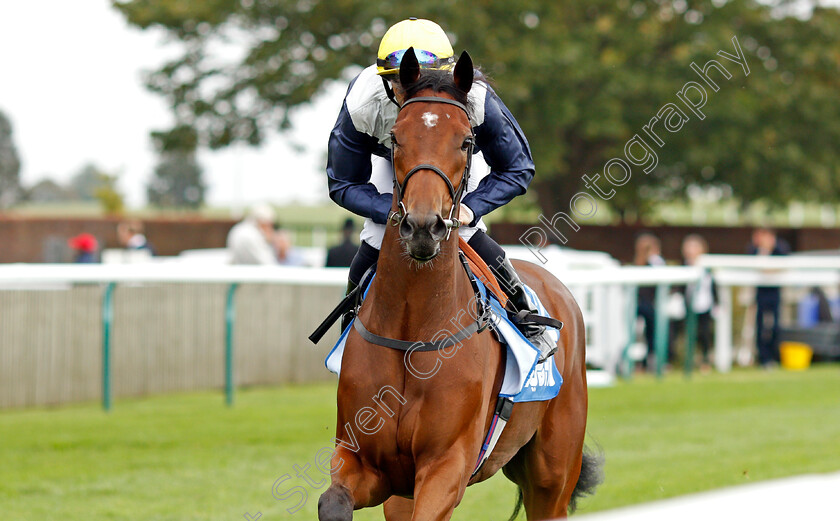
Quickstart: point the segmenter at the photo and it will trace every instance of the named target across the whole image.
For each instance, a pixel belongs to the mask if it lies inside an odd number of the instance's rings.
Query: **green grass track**
[[[325,478],[313,467],[317,450],[329,446],[334,431],[335,385],[316,385],[239,391],[234,409],[225,408],[221,391],[116,400],[112,413],[104,414],[96,403],[52,409],[0,411],[0,519],[35,521],[141,520],[145,521],[238,520],[261,513],[261,520],[316,519],[317,497],[323,491],[296,477],[296,469],[311,465],[308,474],[314,485]],[[594,497],[581,502],[583,513],[722,487],[799,474],[840,470],[840,365],[822,365],[805,372],[743,370],[724,375],[696,375],[688,381],[676,373],[659,381],[645,376],[590,393],[589,445],[601,447],[606,457],[606,482]],[[501,475],[469,489],[453,520],[507,519],[513,507],[515,488]],[[274,491],[279,495],[298,485],[309,494],[300,511],[293,515],[286,512],[304,497],[296,492],[281,501],[271,495],[276,479],[289,475]],[[380,508],[355,513],[356,520],[382,519]]]

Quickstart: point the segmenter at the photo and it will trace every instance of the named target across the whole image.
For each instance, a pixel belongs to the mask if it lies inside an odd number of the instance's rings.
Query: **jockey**
[[[422,69],[453,69],[455,62],[454,51],[446,34],[438,24],[428,20],[410,18],[394,25],[384,35],[379,46],[377,63],[366,68],[351,82],[329,141],[327,170],[330,196],[337,204],[365,218],[360,247],[350,267],[348,292],[361,283],[362,276],[377,260],[392,202],[393,168],[390,162],[390,131],[396,120],[404,92],[399,83],[399,64],[406,49],[413,47]],[[534,175],[535,169],[527,140],[515,119],[481,74],[476,70],[476,80],[468,94],[472,112],[476,151],[482,153],[473,160],[467,191],[461,200],[458,220],[464,224],[457,231],[492,269],[516,310],[536,312],[534,304],[529,301],[521,281],[504,251],[486,232],[483,216],[525,192]],[[539,342],[546,328],[537,324],[519,322],[518,327],[530,341],[541,350],[541,360],[546,358],[557,349],[552,342]],[[353,317],[352,312],[344,316],[343,331]]]

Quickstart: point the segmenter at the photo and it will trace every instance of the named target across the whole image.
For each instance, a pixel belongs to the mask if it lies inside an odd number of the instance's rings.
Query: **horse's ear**
[[[474,76],[474,66],[471,58],[467,51],[463,51],[456,64],[454,70],[454,81],[457,87],[464,92],[468,93],[472,85]]]
[[[413,47],[409,47],[404,53],[400,63],[399,76],[401,85],[405,88],[418,80],[420,75],[420,67]]]

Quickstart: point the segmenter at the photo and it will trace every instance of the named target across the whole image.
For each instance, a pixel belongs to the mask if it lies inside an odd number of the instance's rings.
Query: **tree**
[[[118,189],[116,185],[120,173],[109,173],[92,163],[88,163],[79,170],[71,179],[67,188],[72,197],[82,201],[89,202],[98,201],[106,214],[121,214],[124,207],[124,196]]]
[[[625,145],[668,103],[677,103],[676,93],[691,80],[705,89],[707,97],[702,119],[683,106],[689,121],[654,147],[659,164],[649,174],[633,164],[631,181],[617,189],[608,204],[620,212],[639,212],[661,199],[684,198],[690,185],[730,187],[742,201],[784,202],[794,198],[837,202],[840,191],[837,144],[840,140],[839,74],[840,15],[836,9],[816,8],[806,20],[785,14],[802,3],[780,0],[770,3],[747,0],[596,0],[584,2],[549,2],[533,0],[470,2],[427,0],[421,4],[378,1],[256,0],[134,0],[115,4],[134,26],[163,28],[184,46],[181,56],[148,75],[147,85],[169,101],[177,118],[174,128],[155,134],[164,148],[224,147],[237,140],[257,145],[267,131],[286,127],[289,108],[307,102],[326,82],[342,77],[350,67],[371,64],[380,38],[388,25],[411,15],[437,20],[452,33],[455,49],[467,49],[492,77],[497,91],[521,124],[532,145],[538,172],[532,191],[544,213],[567,211],[575,193],[590,190],[582,176],[600,174],[611,159],[625,157]],[[690,66],[704,67],[712,58],[725,63],[730,79],[708,73],[719,84],[717,93]],[[739,42],[751,74],[719,56],[718,51],[736,54],[733,37]],[[236,41],[244,46],[243,59],[225,62],[217,49]]]
[[[118,175],[110,175],[102,172],[99,177],[99,183],[94,193],[94,197],[99,201],[104,212],[109,215],[118,215],[122,214],[124,207],[124,198],[117,188],[116,183],[118,179]]]
[[[206,189],[202,180],[202,167],[197,163],[194,152],[174,151],[163,153],[160,161],[155,170],[154,176],[147,187],[147,196],[150,204],[163,207],[175,207],[198,208],[203,204]]]
[[[82,201],[91,202],[97,200],[96,193],[101,187],[109,175],[96,165],[92,163],[88,163],[81,168],[70,180],[68,188],[74,194],[76,198]]]
[[[11,206],[19,200],[21,193],[19,175],[20,174],[21,164],[15,145],[12,138],[12,128],[11,123],[7,117],[0,111],[0,208],[6,208]]]
[[[39,203],[49,203],[66,202],[75,199],[75,195],[72,190],[64,187],[51,179],[43,179],[26,190],[25,195],[25,199],[30,202]]]

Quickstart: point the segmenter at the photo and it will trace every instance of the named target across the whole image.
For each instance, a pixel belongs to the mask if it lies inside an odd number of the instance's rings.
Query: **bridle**
[[[456,346],[476,333],[484,331],[491,323],[493,316],[486,291],[482,292],[479,284],[463,252],[459,251],[458,256],[472,286],[476,308],[476,318],[467,326],[444,338],[431,341],[410,341],[394,339],[377,335],[367,330],[357,312],[352,326],[362,338],[370,343],[406,352],[406,358],[414,351],[435,351]],[[460,184],[457,190],[443,171],[434,165],[426,164],[417,165],[410,170],[401,184],[396,180],[396,170],[394,166],[394,188],[397,194],[398,210],[389,212],[388,220],[395,226],[400,225],[408,214],[402,201],[407,183],[414,174],[422,170],[431,170],[445,181],[453,202],[448,219],[444,220],[447,230],[446,237],[448,241],[452,229],[460,228],[461,222],[453,216],[462,196],[466,190],[474,145],[474,134],[467,137],[467,160]],[[432,97],[420,97],[410,99],[403,104],[401,109],[411,103],[425,102],[430,103],[444,103],[456,106],[466,113],[469,121],[469,112],[464,104],[446,98]],[[394,165],[394,153],[392,144],[391,160]],[[356,289],[361,293],[364,282]],[[360,304],[357,299],[356,306],[357,311]]]
[[[468,144],[466,165],[457,191],[447,175],[439,168],[430,164],[419,164],[410,169],[401,184],[397,181],[394,154],[395,149],[393,132],[391,132],[392,143],[391,152],[391,162],[394,169],[394,188],[397,194],[398,209],[389,213],[388,219],[394,227],[401,225],[407,214],[403,201],[404,193],[409,180],[416,173],[422,170],[430,170],[443,179],[447,186],[452,202],[448,218],[443,220],[447,230],[445,241],[449,239],[452,229],[458,229],[462,224],[454,215],[455,209],[459,206],[461,198],[465,192],[468,183],[474,146],[474,135],[470,135],[466,140]],[[412,98],[404,102],[400,109],[401,110],[411,103],[443,103],[455,106],[463,110],[469,120],[469,112],[465,105],[457,101],[446,98],[428,96]]]

